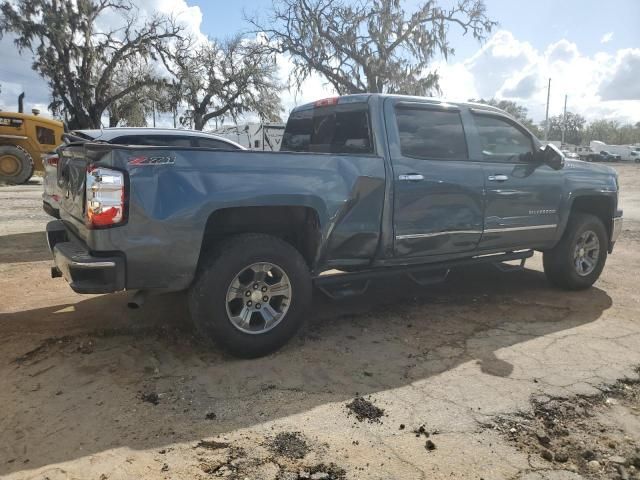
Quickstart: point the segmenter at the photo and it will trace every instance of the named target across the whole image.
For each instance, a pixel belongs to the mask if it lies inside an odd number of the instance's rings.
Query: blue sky
[[[640,0],[535,0],[485,0],[489,16],[500,23],[486,43],[481,45],[469,36],[463,37],[458,29],[451,27],[450,42],[457,54],[446,61],[435,59],[432,67],[441,75],[441,96],[453,100],[466,100],[470,98],[507,98],[526,106],[535,122],[544,119],[547,80],[552,77],[550,114],[561,114],[565,93],[568,97],[568,110],[585,115],[588,119],[607,118],[636,123],[640,120]],[[177,15],[191,33],[223,38],[251,28],[243,19],[243,13],[265,13],[272,0],[133,0],[144,16],[156,13]],[[28,53],[20,55],[13,46],[10,38],[5,37],[0,43],[0,85],[0,109],[15,108],[16,97],[20,91],[27,91],[27,105],[46,109],[49,99],[47,84],[30,69],[31,60]],[[334,94],[323,79],[317,76],[309,79],[299,91],[283,91],[284,118],[294,105]],[[291,67],[290,60],[285,56],[278,59],[281,79],[286,82]],[[406,10],[411,11],[421,0],[405,0]],[[455,0],[440,0],[442,5]]]
[[[488,14],[500,23],[499,28],[516,33],[519,39],[530,42],[535,48],[543,49],[550,43],[566,38],[576,43],[585,54],[591,54],[598,51],[613,52],[621,48],[640,47],[640,0],[537,0],[533,1],[515,0],[486,0]],[[248,28],[243,19],[243,11],[250,13],[264,11],[271,5],[271,0],[237,0],[233,1],[211,0],[187,0],[187,4],[199,7],[203,12],[202,32],[210,36],[217,37],[231,35],[239,30]],[[471,56],[478,48],[477,42],[471,38],[463,38],[456,34],[452,43],[456,47],[458,56]],[[611,41],[604,45],[600,43],[601,37],[610,31],[615,31]],[[421,3],[416,0],[407,1],[408,6]]]

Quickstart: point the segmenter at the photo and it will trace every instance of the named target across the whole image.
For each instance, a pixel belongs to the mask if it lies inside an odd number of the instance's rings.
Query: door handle
[[[488,180],[491,181],[502,182],[507,181],[509,177],[506,175],[502,174],[498,174],[496,175],[492,175],[488,176]]]
[[[409,173],[411,174],[405,174],[399,175],[398,179],[401,181],[420,181],[424,180],[424,176],[421,174]]]

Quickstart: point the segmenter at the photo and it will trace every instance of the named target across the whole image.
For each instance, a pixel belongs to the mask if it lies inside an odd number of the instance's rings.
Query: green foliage
[[[274,52],[289,54],[294,66],[289,80],[299,89],[303,81],[314,73],[321,75],[340,94],[375,92],[423,95],[440,90],[437,71],[428,71],[434,56],[440,55],[446,59],[455,52],[448,42],[450,27],[459,27],[464,34],[470,33],[481,42],[497,23],[487,18],[484,0],[456,0],[449,9],[440,6],[437,0],[424,1],[413,12],[406,12],[401,0],[365,0],[354,2],[343,0],[273,0],[272,14],[264,21],[256,17],[248,18],[257,31],[265,34]]]
[[[588,143],[593,140],[599,140],[611,145],[640,144],[640,121],[634,125],[630,124],[621,125],[617,120],[603,120],[592,121],[585,129],[584,134],[584,142]]]
[[[179,36],[182,29],[169,18],[158,16],[141,23],[132,4],[126,0],[22,0],[18,2],[2,0],[0,4],[0,36],[7,32],[15,34],[17,47],[22,51],[27,50],[33,54],[33,69],[46,79],[51,89],[52,99],[50,107],[55,114],[64,113],[71,128],[100,128],[103,113],[114,104],[135,93],[158,82],[157,77],[149,70],[125,85],[117,79],[118,72],[133,62],[147,62],[166,52],[166,42]],[[109,31],[103,31],[96,27],[104,16],[114,16],[121,20],[121,24]]]
[[[562,133],[563,125],[564,123],[565,133],[564,142],[570,144],[579,145],[583,142],[584,128],[587,120],[582,116],[571,112],[567,112],[566,119],[561,115],[554,116],[549,118],[549,123],[548,140],[562,140]]]

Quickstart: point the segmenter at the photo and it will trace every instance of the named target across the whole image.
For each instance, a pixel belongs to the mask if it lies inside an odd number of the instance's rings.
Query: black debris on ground
[[[159,395],[155,392],[143,392],[140,394],[140,398],[143,402],[150,403],[154,405],[158,405],[159,403]]]
[[[493,423],[483,424],[484,428],[491,428],[500,432],[520,450],[537,455],[548,462],[546,469],[565,470],[569,469],[589,479],[623,480],[640,480],[640,438],[634,438],[622,429],[614,426],[606,420],[609,415],[621,415],[621,411],[635,416],[640,409],[640,369],[638,369],[639,378],[625,379],[611,385],[602,385],[598,387],[601,393],[589,396],[584,395],[565,398],[542,396],[532,399],[532,411],[494,419]]]
[[[354,400],[345,406],[349,410],[349,414],[354,414],[357,420],[361,422],[367,420],[370,422],[380,422],[380,418],[385,414],[384,410],[372,404],[371,402],[360,396],[357,396]]]
[[[220,442],[213,440],[200,440],[194,448],[203,448],[211,450],[215,450],[227,448],[231,445],[226,442]]]
[[[333,463],[327,464],[320,464],[312,466],[301,467],[298,471],[291,471],[287,469],[281,469],[277,477],[277,480],[346,480],[346,471]]]
[[[425,448],[429,451],[432,451],[436,449],[436,445],[435,444],[432,440],[428,439],[425,444]]]
[[[269,443],[269,448],[274,454],[292,459],[303,459],[310,450],[300,432],[282,432],[277,434],[273,440]]]
[[[217,416],[216,415],[214,412],[209,412],[205,415],[205,419],[210,420],[212,420],[216,419]]]

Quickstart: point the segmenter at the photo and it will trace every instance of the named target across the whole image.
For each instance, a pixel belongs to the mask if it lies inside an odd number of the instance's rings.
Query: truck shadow
[[[305,412],[325,404],[350,400],[353,396],[424,384],[429,379],[467,363],[478,364],[479,374],[507,378],[517,366],[496,356],[496,351],[595,321],[612,305],[609,295],[597,288],[570,293],[551,290],[540,272],[531,270],[506,274],[485,266],[454,272],[446,283],[424,289],[401,278],[376,283],[364,296],[334,302],[317,293],[305,328],[283,350],[258,360],[237,360],[199,342],[191,331],[183,295],[152,297],[140,311],[127,310],[125,295],[98,296],[77,303],[0,315],[1,343],[0,374],[4,380],[3,407],[5,414],[0,423],[0,475],[62,462],[116,448],[152,449],[179,442],[189,442]],[[53,321],[61,325],[59,337],[48,338]],[[158,405],[144,401],[144,394],[158,394]],[[19,341],[27,335],[33,341]]]

